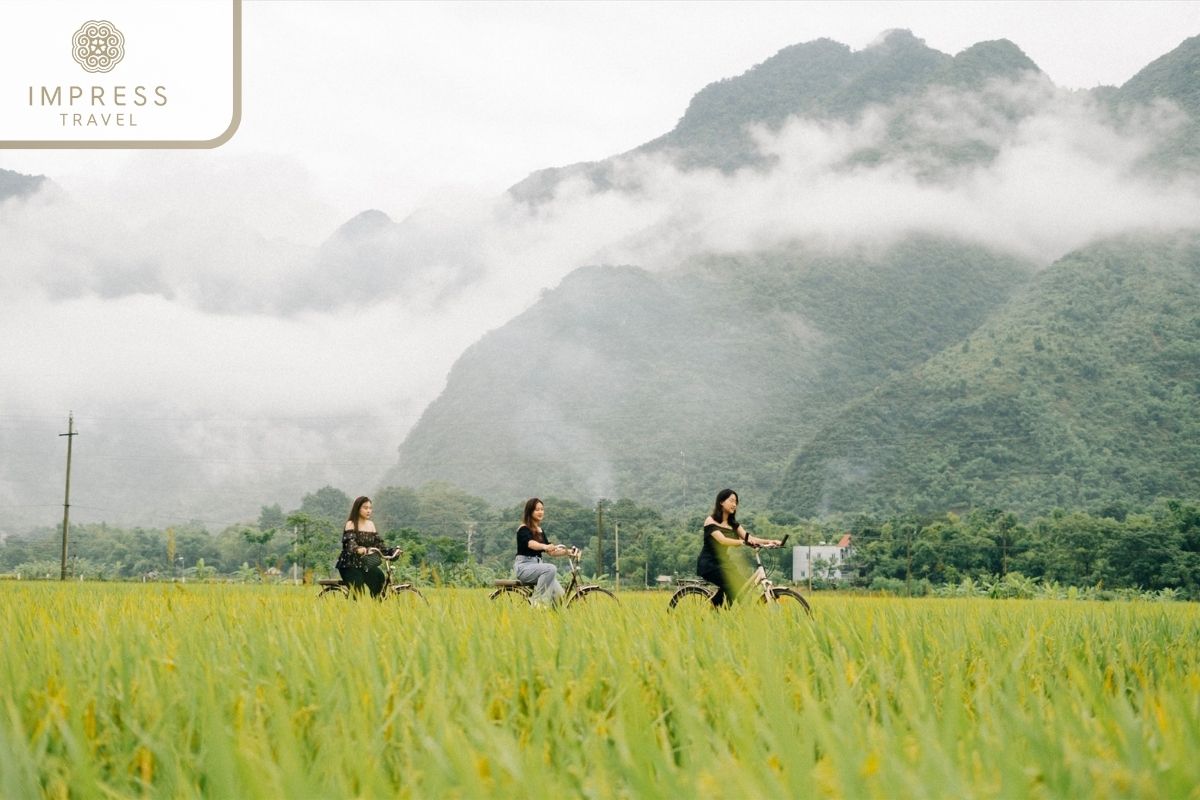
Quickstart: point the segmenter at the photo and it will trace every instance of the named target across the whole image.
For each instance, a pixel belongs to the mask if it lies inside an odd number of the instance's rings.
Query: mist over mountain
[[[561,181],[582,176],[600,191],[617,185],[618,162],[631,157],[664,154],[680,169],[708,167],[727,172],[749,166],[768,168],[777,160],[773,154],[762,151],[754,129],[778,133],[786,124],[799,120],[851,123],[861,119],[868,109],[884,107],[938,90],[966,93],[984,91],[990,82],[1005,80],[1016,83],[1041,75],[1039,68],[1017,46],[1006,40],[979,43],[953,57],[928,47],[908,30],[896,30],[883,33],[875,46],[858,51],[826,38],[787,47],[742,75],[712,83],[694,96],[675,129],[625,154],[605,161],[539,171],[509,190],[518,199],[534,202],[547,200]],[[889,139],[903,140],[914,123],[903,107],[897,107],[897,117],[889,122]],[[966,141],[956,158],[979,160],[996,152],[985,143]],[[885,152],[874,147],[848,155],[847,162],[880,160]],[[1009,112],[1018,118],[1019,108]]]
[[[797,245],[758,253],[700,259],[659,275],[634,267],[595,267],[574,272],[530,310],[470,348],[452,369],[446,389],[403,444],[401,465],[384,483],[411,484],[444,479],[488,498],[512,498],[530,490],[565,497],[630,497],[683,506],[718,475],[749,490],[768,491],[794,448],[795,438],[820,429],[844,404],[872,388],[884,376],[914,365],[970,332],[1032,274],[1032,264],[959,242],[915,237],[887,249],[832,256]]]
[[[954,55],[937,52],[907,31],[892,31],[861,51],[825,39],[788,47],[746,72],[698,91],[670,132],[605,161],[539,171],[498,197],[447,191],[403,219],[373,209],[331,226],[302,166],[282,157],[209,160],[147,152],[111,180],[65,194],[43,179],[0,172],[0,293],[13,311],[0,318],[0,339],[21,344],[0,353],[0,502],[8,519],[44,521],[61,503],[64,412],[75,409],[81,429],[74,488],[81,520],[160,525],[184,515],[219,525],[254,516],[263,503],[289,503],[329,482],[353,494],[391,483],[419,484],[440,477],[504,503],[551,490],[585,500],[617,494],[689,509],[717,485],[736,483],[789,509],[809,502],[779,489],[816,439],[882,387],[957,346],[1024,292],[1037,273],[1076,251],[1132,232],[1148,241],[1175,236],[1199,219],[1192,38],[1122,86],[1087,92],[1061,90],[1011,41],[982,42]]]
[[[1088,440],[1056,490],[1042,477],[1065,464],[1053,445],[1029,448],[1006,469],[978,470],[995,437],[967,438],[946,456],[937,440],[960,441],[917,413],[938,414],[941,387],[918,382],[929,358],[968,346],[995,321],[1011,339],[1046,321],[1023,318],[1012,305],[1049,292],[1064,263],[1091,263],[1092,244],[1132,230],[1147,253],[1159,245],[1171,252],[1200,209],[1188,154],[1177,145],[1194,118],[1181,84],[1194,39],[1117,90],[1063,92],[1010,41],[980,43],[953,57],[932,50],[908,32],[897,31],[860,53],[824,39],[786,49],[743,75],[702,89],[673,132],[611,160],[537,172],[509,192],[532,209],[558,209],[573,201],[643,204],[650,219],[632,247],[621,242],[598,254],[632,266],[579,269],[522,316],[482,339],[458,360],[444,390],[401,446],[399,464],[383,481],[403,485],[439,478],[505,503],[539,492],[583,499],[617,495],[677,508],[693,506],[720,486],[737,485],[771,507],[803,514],[1004,504],[1030,512],[1107,497],[1134,504],[1199,488],[1196,470],[1122,486],[1120,475],[1142,475],[1163,437],[1142,436],[1106,467],[1115,472],[1090,491],[1083,488],[1107,439],[1133,432],[1138,416],[1101,413],[1115,371],[1085,371],[1092,425],[1072,429]],[[980,408],[980,423],[999,425],[993,384],[974,374],[953,384]],[[1156,291],[1125,296],[1123,323],[1162,316]],[[1145,269],[1128,246],[1105,262],[1118,272]],[[1142,392],[1176,391],[1162,372],[1147,368]],[[970,475],[970,482],[936,481],[920,469]],[[904,386],[908,415],[882,402]],[[1186,341],[1200,334],[1184,323],[1170,329]],[[1082,344],[1069,337],[1055,344],[1062,356]],[[678,196],[655,220],[668,185]],[[1172,278],[1188,281],[1186,258]],[[1161,170],[1167,152],[1176,168]]]
[[[0,203],[10,198],[19,198],[27,196],[35,192],[42,187],[46,180],[44,176],[36,176],[24,175],[13,171],[0,168]]]
[[[1200,91],[1196,78],[1200,71],[1200,36],[1192,36],[1169,53],[1153,61],[1122,86],[1105,96],[1120,117],[1135,116],[1149,108],[1161,110],[1165,106],[1182,110],[1186,117],[1174,120],[1173,128],[1152,153],[1151,163],[1165,174],[1182,171],[1195,172],[1200,166]]]

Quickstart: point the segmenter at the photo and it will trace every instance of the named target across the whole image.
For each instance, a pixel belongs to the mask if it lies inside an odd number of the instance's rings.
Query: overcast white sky
[[[216,526],[251,517],[264,502],[295,508],[302,494],[329,482],[353,494],[372,490],[462,350],[524,309],[575,267],[593,263],[670,264],[676,246],[752,247],[791,236],[841,238],[869,228],[889,235],[918,227],[971,237],[1046,263],[1098,235],[1125,227],[1186,225],[1200,214],[1200,190],[1128,182],[1129,169],[1156,133],[1108,131],[1084,103],[1035,84],[1009,87],[1029,95],[1040,110],[1019,130],[994,131],[1004,154],[967,185],[931,187],[887,170],[846,176],[831,169],[845,147],[880,135],[878,115],[846,129],[793,125],[761,142],[783,156],[773,176],[680,174],[664,163],[634,163],[647,190],[634,199],[565,191],[546,212],[530,216],[497,201],[501,192],[536,169],[598,159],[626,151],[671,130],[694,94],[712,81],[739,75],[788,45],[827,37],[861,50],[890,28],[905,28],[950,55],[980,41],[1007,37],[1018,45],[1062,88],[1117,85],[1200,29],[1200,3],[443,3],[246,2],[244,17],[244,99],[242,125],[230,143],[212,151],[0,151],[0,167],[52,177],[66,195],[0,207],[0,535],[5,516],[49,523],[61,501],[61,431],[67,409],[75,409],[84,430],[73,486],[81,519],[163,524],[198,516]],[[389,287],[360,280],[379,300],[345,305],[346,277],[308,274],[310,251],[353,215],[374,207],[398,220],[426,208],[409,230],[411,257]],[[301,286],[315,303],[300,313],[278,313],[288,286]],[[986,125],[961,98],[947,97],[965,127]],[[157,497],[153,509],[137,509],[131,499],[149,490]]]
[[[712,81],[738,75],[788,45],[827,37],[861,50],[887,28],[908,28],[936,49],[952,54],[980,41],[1007,37],[1021,47],[1060,87],[1081,88],[1123,83],[1141,68],[1200,30],[1200,2],[658,2],[492,3],[303,2],[245,0],[244,7],[244,117],[239,131],[230,144],[208,153],[171,152],[166,158],[204,170],[243,169],[242,157],[269,154],[278,169],[290,171],[289,191],[312,193],[312,218],[275,220],[265,208],[260,226],[314,243],[324,238],[335,224],[366,208],[378,208],[398,219],[446,191],[498,192],[541,167],[600,159],[632,148],[671,129],[695,92]],[[0,151],[0,167],[50,175],[70,189],[119,172],[141,156],[125,152]]]

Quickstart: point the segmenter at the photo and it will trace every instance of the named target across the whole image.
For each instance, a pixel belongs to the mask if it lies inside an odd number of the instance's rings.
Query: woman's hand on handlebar
[[[386,552],[376,547],[370,547],[368,548],[359,548],[359,553],[363,555],[373,552],[378,554],[386,560],[393,560],[403,553],[402,548],[396,547],[392,548]]]
[[[781,547],[783,543],[782,540],[768,539],[761,539],[756,537],[748,536],[746,540],[747,544],[753,547],[770,549]]]

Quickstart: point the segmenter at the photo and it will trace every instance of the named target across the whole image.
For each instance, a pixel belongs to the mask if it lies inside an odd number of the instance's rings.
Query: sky
[[[853,208],[878,220],[878,209],[854,205],[866,193],[891,203],[894,232],[952,214],[956,230],[1044,261],[1123,221],[1170,227],[1197,213],[1195,188],[1129,185],[1124,172],[1153,136],[1136,129],[1112,136],[1068,90],[1120,83],[1200,29],[1200,3],[446,3],[260,2],[245,0],[243,121],[230,143],[211,151],[0,151],[0,168],[50,176],[62,192],[0,209],[0,313],[0,501],[0,518],[51,524],[61,499],[63,429],[69,408],[80,417],[75,486],[79,518],[163,525],[192,516],[214,527],[232,524],[273,501],[294,509],[303,493],[332,482],[352,495],[373,489],[461,351],[529,306],[573,268],[600,260],[669,264],[691,240],[735,250],[783,234],[837,236],[856,225],[854,214],[810,215],[807,228],[793,229],[777,199],[800,182],[810,187],[805,207]],[[781,170],[764,180],[680,174],[662,162],[633,164],[650,189],[639,201],[599,201],[569,188],[542,216],[521,215],[499,200],[504,190],[535,170],[623,153],[673,128],[693,94],[710,82],[741,74],[787,45],[825,37],[861,50],[890,28],[908,28],[932,47],[952,55],[978,41],[1007,38],[1019,45],[1057,85],[1013,87],[1044,109],[1030,126],[1004,133],[1007,156],[978,184],[931,190],[901,175],[832,180],[826,168],[845,143],[878,135],[878,117],[839,131],[799,124],[762,136],[762,148],[783,154]],[[384,283],[366,272],[326,275],[312,254],[346,221],[369,208],[410,223],[411,270]],[[1083,190],[1104,201],[1046,224],[1070,194]],[[732,200],[757,224],[709,225]],[[1031,198],[1029,177],[1048,174],[1059,179]],[[133,508],[144,491],[155,499]]]
[[[712,81],[738,75],[790,44],[826,37],[860,50],[890,28],[907,28],[940,51],[954,54],[979,41],[1007,38],[1019,45],[1058,85],[1069,89],[1122,84],[1148,63],[1200,31],[1199,2],[873,2],[827,3],[690,2],[496,3],[304,2],[244,0],[244,118],[232,142],[211,153],[170,153],[171,160],[204,168],[245,158],[288,160],[297,174],[291,190],[311,193],[311,217],[276,219],[264,208],[260,226],[315,243],[356,212],[375,207],[398,218],[450,191],[499,192],[539,168],[604,158],[632,148],[673,128],[694,93]],[[125,152],[0,151],[0,167],[50,175],[69,188],[118,174],[141,154]]]

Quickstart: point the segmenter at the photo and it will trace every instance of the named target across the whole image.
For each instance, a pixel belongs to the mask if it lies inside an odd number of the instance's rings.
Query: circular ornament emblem
[[[74,34],[72,40],[72,53],[74,58],[88,73],[107,73],[121,61],[124,55],[124,38],[121,32],[110,22],[102,20],[92,20],[84,23]]]

